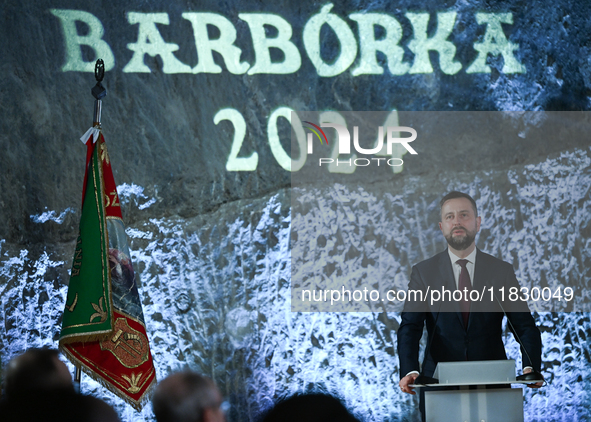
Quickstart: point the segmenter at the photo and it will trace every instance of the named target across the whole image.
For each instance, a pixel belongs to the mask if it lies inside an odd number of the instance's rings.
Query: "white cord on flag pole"
[[[86,133],[79,139],[83,142],[82,143],[86,144],[88,140],[92,135],[93,137],[93,144],[94,142],[95,144],[98,139],[100,131],[100,129],[96,127],[91,127],[91,128],[86,131]]]

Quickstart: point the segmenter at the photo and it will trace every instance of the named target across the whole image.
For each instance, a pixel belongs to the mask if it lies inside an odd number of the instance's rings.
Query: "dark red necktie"
[[[469,261],[465,259],[460,259],[455,262],[461,266],[461,270],[459,278],[459,283],[458,287],[462,294],[462,299],[460,302],[460,308],[463,317],[464,327],[467,327],[470,311],[470,306],[469,293],[471,290],[471,282],[468,270],[467,270],[466,266]],[[467,289],[468,293],[466,296],[464,293],[464,289]]]

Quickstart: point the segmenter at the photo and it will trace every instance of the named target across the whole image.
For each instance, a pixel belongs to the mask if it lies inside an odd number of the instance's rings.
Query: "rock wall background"
[[[320,390],[338,394],[353,411],[366,420],[413,420],[416,416],[412,399],[398,393],[397,313],[292,313],[290,309],[290,229],[292,224],[290,174],[278,164],[268,144],[267,117],[280,105],[297,110],[588,110],[591,84],[588,38],[590,33],[589,5],[563,1],[541,6],[519,1],[462,3],[370,2],[337,3],[332,10],[359,36],[350,13],[377,12],[392,15],[401,23],[405,62],[412,63],[414,55],[407,46],[414,36],[406,12],[430,12],[429,35],[434,34],[436,12],[456,11],[458,15],[451,37],[462,69],[451,76],[441,70],[436,52],[428,54],[434,71],[418,74],[351,75],[352,67],[333,77],[319,77],[301,40],[305,24],[325,5],[313,2],[261,4],[257,2],[109,2],[43,1],[27,4],[9,1],[0,5],[0,58],[0,146],[0,328],[1,359],[3,363],[30,347],[57,344],[78,223],[85,148],[76,140],[91,124],[93,100],[89,92],[95,81],[90,73],[61,70],[67,57],[61,22],[50,9],[87,11],[99,19],[116,62],[105,78],[108,95],[104,102],[103,124],[138,273],[147,325],[160,380],[170,372],[189,366],[214,378],[232,404],[229,421],[255,420],[277,398],[297,391]],[[478,241],[481,249],[514,263],[519,278],[553,280],[570,277],[590,280],[590,141],[585,138],[526,136],[521,144],[507,145],[504,158],[477,138],[453,142],[416,142],[421,160],[406,160],[403,172],[391,175],[391,203],[374,206],[370,195],[359,195],[367,210],[355,224],[383,231],[390,221],[408,221],[401,229],[394,282],[403,284],[411,265],[444,248],[433,214],[442,191],[462,188],[477,197],[485,225]],[[152,73],[124,73],[133,53],[126,45],[138,41],[138,25],[129,25],[127,12],[168,13],[170,24],[157,26],[165,42],[178,44],[177,59],[194,67],[198,60],[191,25],[180,16],[187,11],[210,12],[225,16],[236,29],[243,62],[255,63],[249,28],[237,14],[257,12],[279,15],[290,23],[303,64],[296,72],[285,75],[231,75],[220,55],[213,56],[223,69],[219,74],[166,74],[161,56],[143,58]],[[525,390],[526,420],[589,420],[591,322],[588,313],[535,313],[544,340],[544,373],[551,383],[540,391]],[[482,41],[486,28],[475,21],[476,13],[512,13],[513,24],[502,24],[505,36],[519,47],[514,56],[526,67],[526,73],[504,73],[501,56],[489,56],[490,73],[466,73],[476,56],[473,43]],[[236,108],[245,118],[247,133],[239,156],[260,155],[256,171],[231,173],[225,167],[235,131],[229,122],[212,123],[215,113],[226,107]],[[125,421],[153,419],[149,406],[139,414],[86,378],[81,388],[113,403]],[[333,60],[340,51],[334,36],[326,27],[320,34],[323,56]],[[289,152],[289,124],[279,121],[282,148]],[[510,356],[519,359],[518,347],[506,330],[506,344]],[[332,205],[329,188],[319,191],[319,200]],[[84,61],[95,60],[90,48],[81,48]],[[379,52],[378,62],[386,67],[386,58]],[[79,24],[79,35],[88,29]],[[535,123],[524,125],[535,132]]]

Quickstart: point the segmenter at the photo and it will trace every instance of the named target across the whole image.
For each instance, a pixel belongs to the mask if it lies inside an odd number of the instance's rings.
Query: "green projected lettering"
[[[472,44],[476,57],[471,64],[460,62],[456,56],[457,48],[453,36],[456,24],[457,12],[436,13],[436,30],[432,36],[427,36],[430,13],[408,13],[404,15],[412,29],[412,36],[405,46],[401,44],[403,37],[403,25],[394,17],[385,13],[353,13],[344,18],[332,12],[333,4],[326,4],[306,21],[300,33],[304,52],[298,49],[292,26],[287,20],[277,14],[261,13],[238,13],[235,22],[245,21],[251,36],[251,45],[241,48],[253,50],[254,64],[240,60],[243,50],[236,45],[237,35],[235,24],[228,18],[216,13],[185,12],[180,15],[191,23],[193,35],[198,63],[184,63],[173,53],[179,49],[177,43],[164,41],[156,24],[170,25],[169,16],[166,12],[156,13],[127,12],[127,20],[130,25],[137,25],[137,41],[124,44],[134,53],[122,71],[126,73],[149,73],[153,71],[144,62],[145,55],[160,56],[162,63],[162,72],[166,74],[185,73],[222,73],[224,68],[214,61],[213,51],[222,56],[225,71],[235,75],[278,74],[293,74],[301,69],[304,55],[320,77],[333,77],[349,71],[352,76],[384,74],[385,66],[390,74],[395,75],[434,73],[429,51],[438,52],[438,67],[445,75],[454,75],[464,68],[466,73],[491,73],[491,68],[486,62],[488,56],[501,56],[504,62],[502,73],[526,73],[526,67],[514,56],[520,45],[509,41],[501,24],[513,25],[513,13],[476,13],[474,17],[477,25],[485,25],[485,31],[481,39],[474,39]],[[49,9],[60,21],[65,43],[65,61],[61,71],[93,72],[96,58],[104,58],[106,71],[115,69],[115,59],[111,47],[105,39],[105,29],[97,17],[85,11],[60,9]],[[321,53],[324,43],[322,28],[327,28],[338,41],[337,56],[327,60]],[[96,57],[89,61],[83,61],[82,46],[90,47]],[[216,38],[210,39],[207,26],[216,27],[220,35]],[[81,23],[89,29],[84,36],[78,33],[76,23]],[[269,27],[275,28],[277,35],[269,37],[265,30]],[[378,62],[378,52],[386,56],[386,65]],[[279,50],[281,55],[272,60],[271,50]],[[384,35],[376,39],[375,28],[381,28]],[[404,61],[404,47],[413,54]]]

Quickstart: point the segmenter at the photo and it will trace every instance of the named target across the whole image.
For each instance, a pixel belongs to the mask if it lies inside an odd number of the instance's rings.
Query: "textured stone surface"
[[[567,2],[542,6],[521,2],[506,2],[492,7],[486,3],[418,5],[414,2],[380,3],[338,3],[331,11],[348,24],[355,35],[357,27],[347,15],[362,11],[385,13],[397,19],[403,29],[404,62],[413,63],[413,55],[407,46],[414,35],[406,12],[431,12],[429,31],[435,31],[436,12],[455,10],[459,15],[450,39],[457,48],[457,59],[463,68],[454,75],[445,75],[439,68],[437,53],[430,53],[433,73],[419,74],[351,76],[352,67],[334,78],[320,78],[307,56],[302,41],[304,24],[320,11],[320,5],[311,2],[288,6],[241,2],[169,3],[60,2],[42,1],[26,6],[14,1],[2,5],[2,27],[0,99],[3,106],[0,135],[4,151],[0,158],[2,201],[0,209],[0,232],[7,241],[34,243],[49,240],[71,240],[76,234],[76,217],[54,233],[31,223],[28,216],[46,210],[77,209],[83,169],[80,144],[75,141],[91,124],[93,100],[89,93],[94,80],[90,73],[60,71],[67,59],[61,20],[48,11],[52,9],[81,10],[92,14],[104,25],[104,38],[115,56],[115,67],[105,75],[108,95],[104,102],[103,123],[112,158],[120,165],[114,172],[117,183],[137,183],[158,198],[154,212],[191,216],[240,198],[255,198],[289,185],[289,174],[278,165],[269,148],[266,131],[268,114],[281,105],[298,110],[548,110],[588,110],[591,85],[591,65],[588,61],[589,5]],[[242,60],[253,64],[255,59],[250,31],[237,14],[256,11],[281,15],[293,27],[293,40],[303,60],[299,71],[286,75],[233,75],[227,71],[220,56],[215,56],[224,70],[219,74],[164,74],[160,56],[143,58],[152,73],[123,73],[133,54],[126,45],[138,41],[138,24],[129,24],[125,14],[130,11],[148,13],[163,12],[169,15],[170,25],[157,25],[165,42],[178,44],[177,58],[193,67],[197,62],[193,30],[181,13],[191,11],[214,12],[229,19],[238,32],[237,46],[243,50]],[[502,56],[489,57],[491,73],[465,73],[477,54],[473,46],[483,38],[485,26],[476,24],[476,12],[512,13],[513,25],[503,24],[507,38],[520,46],[515,55],[527,69],[525,74],[504,74]],[[258,151],[259,164],[255,172],[228,172],[224,169],[234,130],[228,121],[213,125],[214,114],[223,107],[235,107],[246,119],[247,133],[240,156]],[[327,26],[321,34],[327,60],[335,56],[338,43]],[[91,48],[82,48],[84,61],[93,61]],[[127,222],[140,217],[128,211]],[[79,34],[86,34],[87,28],[80,23]],[[548,142],[554,148],[564,147]]]
[[[270,150],[267,131],[268,117],[279,105],[304,110],[590,110],[589,4],[564,1],[543,5],[526,2],[424,2],[355,2],[335,4],[332,10],[358,35],[351,13],[376,12],[396,17],[403,29],[404,62],[414,62],[408,45],[414,35],[406,12],[430,12],[429,36],[434,33],[436,12],[457,11],[458,17],[451,36],[462,69],[452,76],[441,71],[438,53],[429,53],[434,72],[422,74],[351,76],[355,64],[336,77],[320,77],[306,54],[302,39],[303,27],[325,5],[313,2],[262,4],[258,2],[86,2],[45,0],[31,3],[8,1],[0,5],[0,146],[0,343],[2,363],[31,346],[56,345],[78,225],[85,150],[77,139],[91,124],[93,100],[89,92],[95,81],[90,73],[60,71],[67,58],[60,20],[49,9],[83,10],[99,18],[115,58],[115,67],[106,74],[103,124],[141,286],[144,311],[159,377],[188,365],[214,378],[233,405],[230,421],[253,420],[278,397],[298,391],[320,390],[338,394],[350,408],[367,420],[404,420],[414,413],[413,400],[397,392],[398,368],[395,337],[400,315],[393,313],[291,313],[290,308],[290,246],[291,204],[290,173],[281,168]],[[367,211],[385,217],[375,226],[384,231],[394,215],[409,222],[399,233],[410,238],[395,245],[391,263],[397,267],[394,283],[403,284],[411,265],[444,247],[435,227],[435,205],[442,191],[454,188],[469,190],[478,198],[485,222],[478,246],[513,263],[521,280],[546,279],[549,284],[570,277],[589,282],[590,141],[538,133],[534,122],[524,122],[529,131],[521,143],[500,144],[507,149],[499,160],[499,145],[482,144],[479,139],[423,144],[419,162],[408,160],[401,174],[392,176],[391,202]],[[144,56],[151,73],[123,73],[133,54],[126,46],[138,40],[138,25],[129,25],[126,12],[168,13],[171,25],[157,25],[165,42],[178,44],[177,59],[194,67],[198,60],[190,23],[181,16],[182,12],[214,12],[227,18],[237,30],[243,60],[253,65],[255,59],[249,27],[237,14],[257,12],[277,14],[290,23],[303,62],[297,72],[287,75],[232,75],[217,52],[214,57],[224,70],[219,74],[164,74],[161,57]],[[590,419],[590,314],[537,314],[544,341],[544,373],[551,382],[544,390],[525,392],[526,421]],[[491,73],[465,73],[477,55],[473,44],[482,42],[486,26],[475,23],[477,12],[512,13],[513,24],[502,24],[505,36],[520,46],[514,56],[526,67],[526,74],[503,73],[504,59],[490,56]],[[257,170],[250,172],[227,172],[225,167],[234,132],[231,122],[212,123],[216,112],[230,106],[243,114],[247,130],[240,156],[259,153]],[[85,378],[83,390],[107,398],[127,421],[153,419],[149,407],[139,414]],[[337,56],[338,42],[326,27],[321,31],[322,53],[326,59]],[[281,144],[289,152],[289,133],[286,121],[280,121]],[[519,360],[518,347],[506,329],[508,354]],[[456,153],[465,165],[449,169]],[[377,61],[385,67],[385,57],[379,52]],[[84,60],[95,59],[86,47]]]
[[[207,216],[191,218],[152,218],[128,228],[134,261],[142,277],[141,294],[159,377],[188,366],[212,376],[233,405],[230,420],[256,420],[257,415],[271,404],[274,398],[298,391],[319,390],[337,394],[365,420],[399,420],[413,411],[412,399],[393,388],[398,376],[395,336],[399,321],[398,313],[294,313],[290,311],[290,266],[289,243],[291,216],[287,189],[269,197],[235,204],[237,208],[223,207]],[[9,281],[2,292],[3,360],[30,346],[55,345],[66,289],[64,283],[70,258],[63,244],[64,251],[48,246],[49,252],[10,251],[3,245],[1,275]],[[543,371],[551,384],[538,392],[526,391],[526,420],[554,420],[584,418],[589,416],[588,342],[591,337],[591,322],[587,313],[534,313],[544,341]],[[506,211],[499,188],[467,174],[468,182],[441,180],[442,185],[477,193],[486,223],[478,245],[487,251],[506,250],[505,259],[515,258],[519,279],[537,278],[542,273],[554,278],[574,260],[571,272],[587,278],[588,266],[582,266],[567,252],[554,268],[545,259],[549,252],[544,233],[553,228],[556,242],[566,242],[571,235],[568,227],[539,226],[536,218],[525,218],[519,231],[513,229],[518,213]],[[557,195],[551,189],[532,203],[531,197],[511,197],[524,189],[532,191],[551,175],[558,184],[589,181],[589,151],[572,154],[527,169],[530,176],[512,172],[509,182],[518,183],[507,196],[534,209]],[[393,204],[409,204],[403,209],[393,205],[390,210],[416,224],[414,231],[422,241],[406,242],[408,252],[398,254],[395,264],[403,268],[443,247],[433,225],[413,218],[429,214],[438,198],[434,195],[418,201],[410,193],[401,193]],[[571,190],[547,213],[553,219],[566,207],[575,215],[589,206],[589,198],[579,199]],[[85,377],[83,389],[110,400],[126,420],[137,420],[138,414]],[[505,332],[508,355],[520,362],[518,346],[506,328]],[[150,199],[134,194],[123,197],[123,206],[133,207],[135,203],[150,203]],[[547,170],[559,161],[565,173],[558,177]],[[514,238],[526,238],[532,251],[521,248]],[[588,226],[588,212],[575,222],[576,227]],[[140,418],[152,419],[149,407]],[[588,236],[579,233],[576,238],[588,243]],[[393,284],[405,278],[402,269],[400,277],[394,276]],[[120,191],[140,191],[125,185]],[[585,257],[589,248],[578,251]]]

